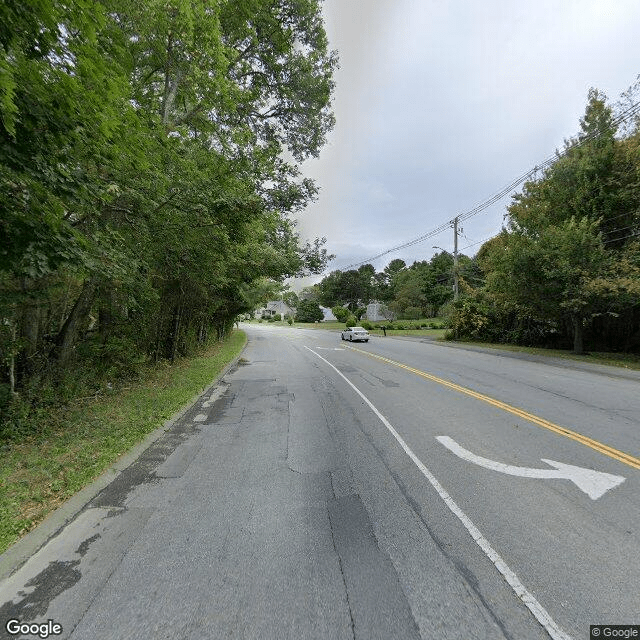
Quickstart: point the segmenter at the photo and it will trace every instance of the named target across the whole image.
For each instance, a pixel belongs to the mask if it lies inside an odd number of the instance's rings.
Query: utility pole
[[[454,237],[454,251],[453,255],[454,259],[454,264],[453,268],[454,272],[454,301],[458,299],[459,295],[458,280],[458,217],[455,217],[453,221]]]

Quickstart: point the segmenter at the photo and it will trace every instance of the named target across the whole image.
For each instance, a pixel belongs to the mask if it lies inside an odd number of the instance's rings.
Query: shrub
[[[481,293],[456,301],[452,306],[452,312],[447,323],[448,330],[445,339],[467,339],[491,342],[512,343],[530,346],[562,346],[560,333],[556,324],[550,320],[533,317],[527,309],[514,306],[507,306]]]
[[[407,307],[403,314],[403,318],[406,319],[415,320],[419,319],[422,314],[420,308],[416,307]]]
[[[440,307],[437,315],[442,318],[446,321],[448,321],[454,311],[456,302],[450,301]]]
[[[370,331],[375,327],[368,321],[362,321],[361,326],[368,331]]]
[[[347,328],[351,327],[356,326],[358,321],[354,315],[349,315],[345,323]]]
[[[287,321],[289,325],[292,325],[293,323],[293,319],[289,316],[287,316]]]
[[[318,304],[309,300],[301,300],[298,306],[296,316],[296,321],[301,322],[318,322],[324,320],[324,315]]]
[[[449,325],[454,338],[464,338],[480,340],[487,337],[487,330],[490,323],[486,306],[478,301],[470,299],[463,299],[454,303],[454,308],[449,320]]]
[[[351,315],[349,309],[341,306],[336,306],[331,309],[333,314],[339,322],[346,322],[347,318]]]

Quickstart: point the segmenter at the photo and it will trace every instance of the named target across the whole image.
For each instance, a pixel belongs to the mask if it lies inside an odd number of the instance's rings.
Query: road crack
[[[337,558],[342,580],[343,582],[345,594],[351,625],[351,629],[352,639],[355,640],[355,621],[353,615],[352,607],[350,602],[349,593],[347,585],[341,557],[336,545],[334,533],[334,529],[329,510],[328,503],[326,503],[327,513],[333,547]]]

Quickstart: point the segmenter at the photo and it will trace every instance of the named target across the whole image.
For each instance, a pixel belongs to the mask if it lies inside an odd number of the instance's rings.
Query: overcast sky
[[[321,189],[319,198],[300,215],[298,227],[303,238],[327,236],[327,248],[337,256],[327,270],[343,269],[421,235],[481,203],[563,146],[564,139],[577,134],[590,86],[604,91],[612,103],[633,83],[640,72],[640,2],[636,0],[482,0],[324,0],[324,15],[330,46],[339,52],[334,108],[337,124],[319,158],[303,165],[304,174],[314,178]],[[458,249],[472,256],[483,241],[499,232],[509,197],[463,223]],[[372,262],[378,271],[394,258],[403,258],[407,263],[432,257],[435,245],[453,251],[453,230]]]

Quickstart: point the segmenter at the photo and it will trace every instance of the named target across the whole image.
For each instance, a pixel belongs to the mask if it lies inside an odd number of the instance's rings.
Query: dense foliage
[[[359,318],[360,307],[375,299],[386,304],[389,311],[398,318],[411,319],[446,315],[451,337],[467,339],[570,348],[579,353],[589,349],[640,352],[640,121],[637,115],[640,82],[626,93],[623,102],[614,110],[599,91],[591,89],[579,134],[566,142],[564,150],[516,195],[508,208],[505,227],[499,235],[484,244],[474,259],[459,255],[457,270],[461,298],[453,303],[453,256],[444,250],[428,261],[417,261],[408,267],[402,259],[394,259],[378,274],[370,263],[353,270],[333,272],[303,294],[333,309],[337,318],[354,312]],[[342,314],[339,306],[351,310]]]
[[[591,89],[579,136],[566,142],[564,151],[539,179],[527,182],[508,208],[508,224],[501,234],[484,245],[478,253],[477,261],[486,283],[458,302],[451,322],[454,336],[539,345],[570,347],[579,354],[584,348],[640,352],[640,132],[637,119],[624,131],[619,131],[612,110],[601,93]]]
[[[129,0],[45,0],[35,3],[7,0],[0,10],[0,313],[1,407],[8,408],[12,397],[37,397],[39,388],[86,366],[116,375],[140,361],[186,355],[210,336],[224,336],[239,313],[252,310],[263,282],[323,270],[327,258],[322,240],[301,247],[290,214],[300,211],[315,194],[313,182],[301,178],[297,164],[318,153],[334,121],[330,108],[336,54],[329,52],[318,0],[151,0],[136,3]]]
[[[394,259],[380,273],[370,264],[365,264],[356,269],[346,271],[334,270],[320,282],[307,290],[304,294],[323,305],[331,307],[334,314],[340,321],[344,321],[348,315],[352,314],[359,318],[365,313],[367,305],[372,301],[382,302],[387,309],[389,317],[412,319],[435,317],[447,302],[453,300],[454,260],[450,253],[441,250],[428,261],[417,261],[408,267],[402,259]],[[460,253],[457,267],[459,284],[462,290],[470,290],[470,283],[476,282],[479,272],[475,261]]]
[[[324,320],[324,315],[318,304],[310,300],[301,300],[297,306],[295,320],[298,322],[318,322]]]

